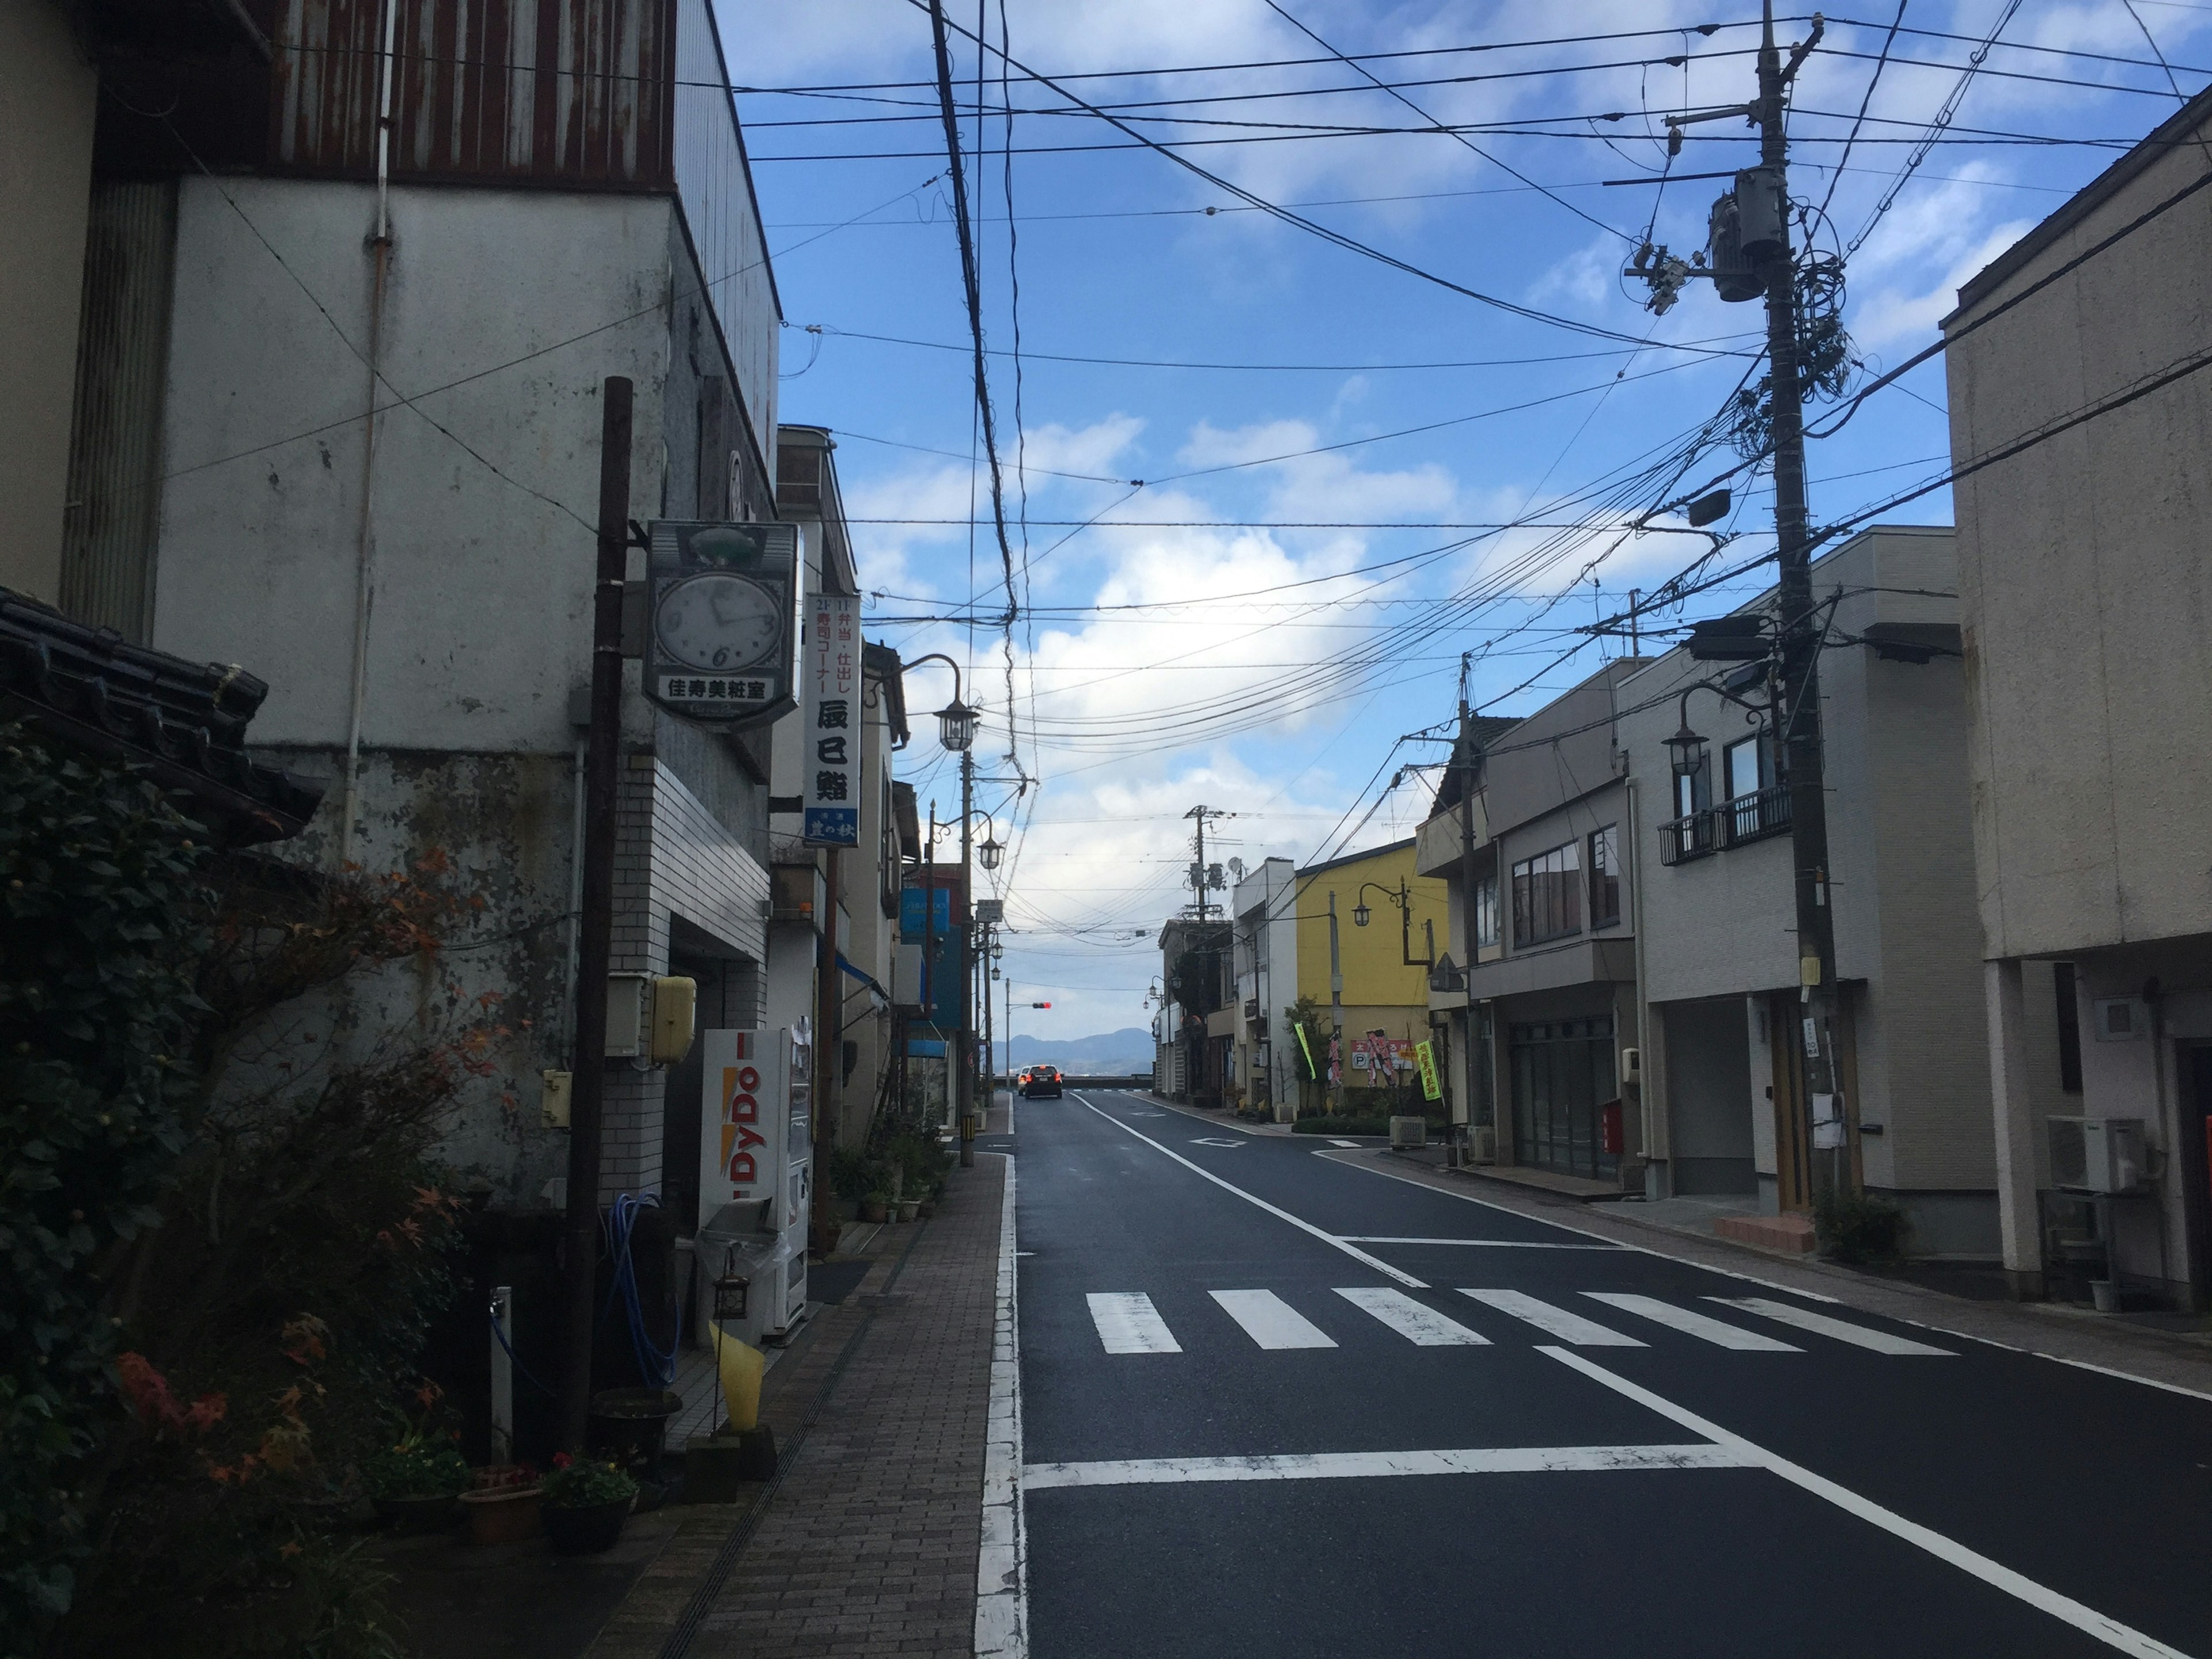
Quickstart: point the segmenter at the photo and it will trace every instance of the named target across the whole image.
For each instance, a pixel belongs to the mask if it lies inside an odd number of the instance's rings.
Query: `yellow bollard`
[[[747,1344],[718,1334],[717,1357],[720,1383],[727,1415],[727,1424],[722,1432],[734,1434],[750,1431],[757,1426],[760,1399],[765,1364],[763,1352]]]

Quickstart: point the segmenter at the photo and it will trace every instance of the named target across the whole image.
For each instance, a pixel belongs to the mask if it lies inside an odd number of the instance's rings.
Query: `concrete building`
[[[496,1067],[447,1149],[507,1200],[530,1200],[565,1167],[565,1136],[541,1126],[533,1092],[500,1087],[568,1064],[581,765],[580,692],[588,681],[602,380],[619,374],[635,386],[631,517],[772,519],[779,312],[712,13],[703,0],[646,8],[606,0],[470,9],[452,0],[410,4],[387,52],[382,6],[283,0],[267,7],[269,56],[181,43],[160,64],[161,98],[100,100],[91,193],[81,362],[62,598],[74,613],[195,661],[263,663],[272,689],[253,732],[259,751],[328,786],[300,856],[386,872],[439,849],[483,902],[480,933],[436,985],[394,985],[390,1015],[503,993]],[[697,978],[702,1024],[754,1025],[768,1012],[768,734],[725,733],[672,718],[643,700],[632,667],[623,720],[614,968]],[[608,1075],[604,1192],[681,1189],[697,1163],[697,1125],[666,1110],[667,1075],[622,1061]],[[562,43],[605,40],[633,73],[580,66]],[[502,30],[497,75],[474,73],[488,24]],[[379,144],[378,109],[390,102],[390,147]]]
[[[1618,739],[1628,765],[1643,1030],[1639,1125],[1650,1195],[1740,1195],[1768,1217],[1808,1212],[1817,1182],[1887,1197],[1907,1212],[1911,1255],[1989,1261],[1997,1253],[1995,1170],[1984,1112],[1990,1081],[1980,1031],[1980,973],[1966,768],[1966,681],[1960,653],[1954,539],[1948,529],[1887,526],[1863,532],[1814,560],[1812,580],[1827,620],[1819,670],[1840,1027],[1834,1036],[1842,1085],[1841,1127],[1815,1146],[1803,1086],[1789,797],[1766,715],[1765,665],[1693,660],[1679,647],[1622,679]],[[1705,740],[1691,769],[1678,771],[1668,744],[1684,720]],[[1771,592],[1744,611],[1771,613]],[[2037,1042],[2056,1042],[2046,1017]]]
[[[1948,361],[1966,673],[1975,891],[1978,894],[2004,1264],[2022,1293],[2039,1293],[2051,1261],[2074,1262],[2165,1301],[2212,1302],[2212,763],[2202,738],[2212,726],[2212,566],[2203,554],[2203,525],[2212,487],[2212,383],[2197,374],[2212,293],[2201,252],[2212,228],[2212,200],[2199,190],[2212,95],[2202,94],[1967,284],[1945,327]],[[2107,1183],[2052,1164],[2052,1115],[2138,1125],[2143,1153]],[[2037,1041],[2034,1021],[2062,995],[2066,1048],[2055,1055]],[[2100,1183],[2125,1189],[2104,1200],[2055,1189]]]
[[[1332,962],[1342,976],[1340,1048],[1335,1068],[1346,1111],[1364,1111],[1358,1097],[1370,1088],[1415,1082],[1411,1046],[1428,1037],[1427,976],[1438,950],[1437,930],[1449,921],[1444,883],[1418,873],[1413,837],[1384,846],[1301,867],[1295,873],[1296,998],[1310,1000],[1318,1011],[1319,1033],[1308,1032],[1310,1044],[1328,1034],[1333,1015]],[[1377,1039],[1386,1047],[1379,1057],[1370,1051]]]
[[[1297,921],[1295,913],[1295,867],[1291,859],[1271,857],[1238,880],[1231,895],[1234,1018],[1231,1077],[1246,1109],[1275,1115],[1277,1108],[1295,1108],[1298,1099],[1297,1081],[1304,1070],[1285,1015],[1297,987]]]

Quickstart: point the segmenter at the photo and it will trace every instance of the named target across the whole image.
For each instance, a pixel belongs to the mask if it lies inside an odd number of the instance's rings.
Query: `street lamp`
[[[1677,732],[1667,739],[1674,775],[1679,778],[1695,775],[1705,763],[1705,739],[1688,726],[1685,705],[1680,726]]]
[[[996,840],[994,830],[977,848],[981,866],[987,871],[995,871],[1001,863],[1006,848]]]
[[[1368,926],[1371,919],[1371,908],[1365,904],[1363,900],[1356,903],[1352,915],[1356,927],[1364,927]]]
[[[947,750],[963,754],[971,748],[979,722],[979,711],[961,702],[957,689],[953,702],[936,713],[940,724],[941,745]]]

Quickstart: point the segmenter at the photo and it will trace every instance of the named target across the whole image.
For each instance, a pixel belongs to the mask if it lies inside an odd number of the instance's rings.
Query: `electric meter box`
[[[715,1289],[718,1280],[746,1279],[744,1320],[718,1328],[752,1344],[787,1340],[804,1317],[807,1295],[806,1235],[811,1201],[811,1043],[809,1025],[757,1030],[710,1030],[702,1032],[702,1133],[696,1264],[698,1311],[693,1326],[699,1346],[711,1347],[716,1328]]]
[[[2103,1194],[2129,1194],[2144,1189],[2149,1183],[2146,1139],[2142,1119],[2051,1116],[2046,1120],[2052,1185],[2061,1190]]]

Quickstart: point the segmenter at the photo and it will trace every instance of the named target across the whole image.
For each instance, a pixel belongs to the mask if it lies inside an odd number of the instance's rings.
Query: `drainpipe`
[[[382,317],[392,240],[389,219],[389,167],[398,0],[384,0],[379,111],[376,131],[376,225],[368,244],[373,261],[368,332],[361,498],[357,532],[353,652],[339,849],[341,868],[353,864],[359,799],[360,752],[367,684],[367,655],[373,600],[371,553],[373,544],[373,502]]]

